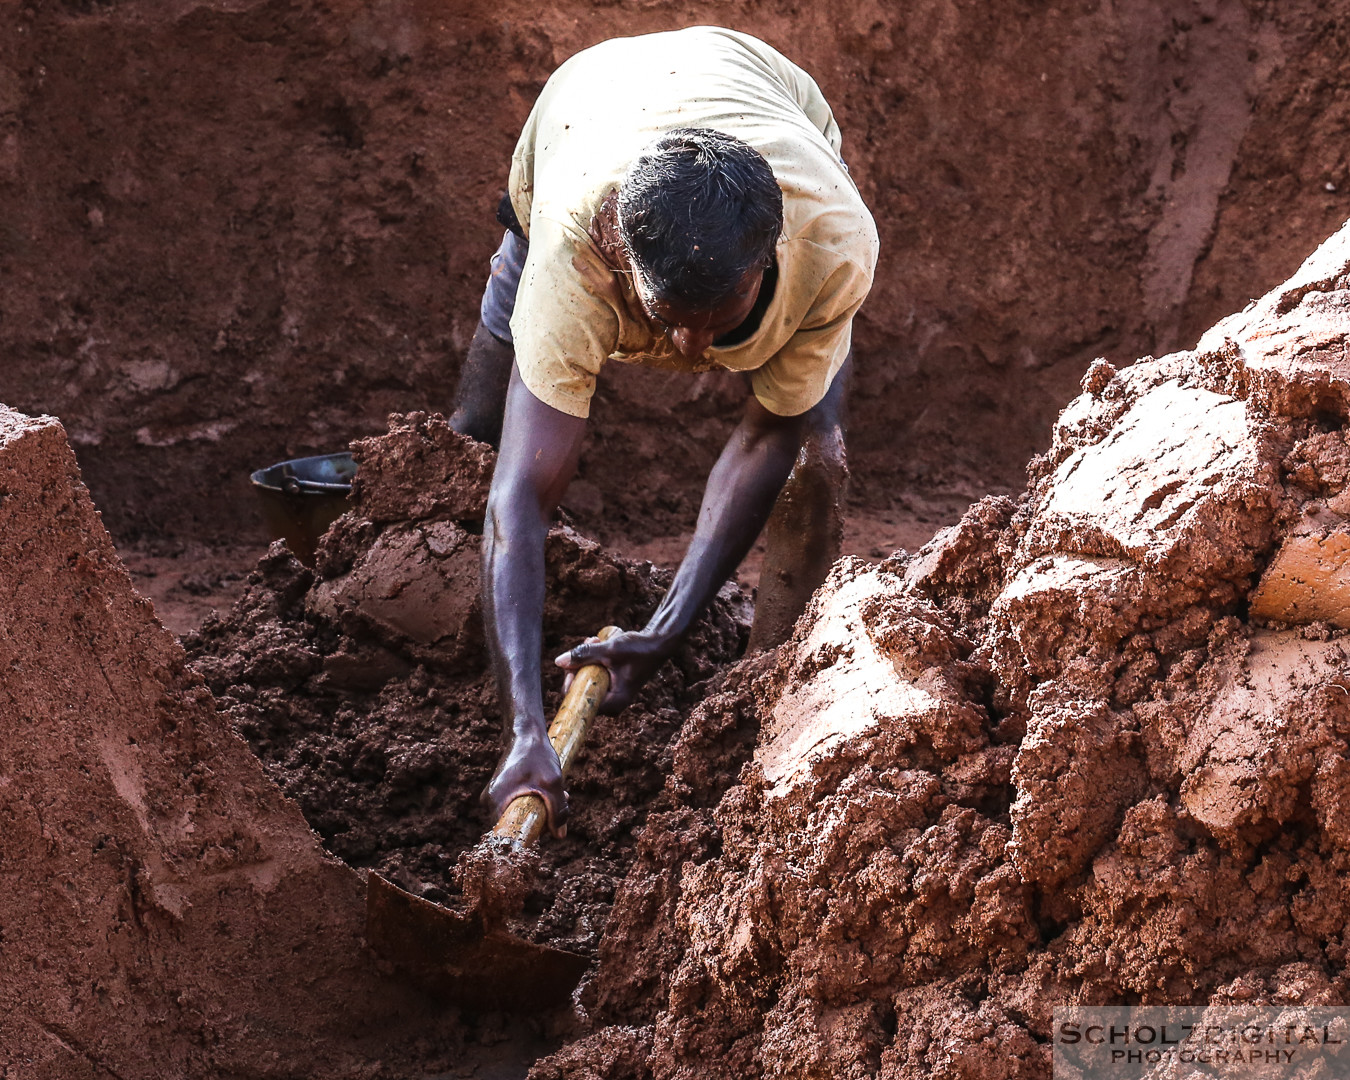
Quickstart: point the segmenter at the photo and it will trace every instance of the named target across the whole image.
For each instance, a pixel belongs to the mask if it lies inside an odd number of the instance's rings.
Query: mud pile
[[[536,1067],[533,1077],[703,1077],[711,1074],[775,1077],[1048,1077],[1050,1009],[1060,1003],[1345,1002],[1350,858],[1350,661],[1343,629],[1350,626],[1350,450],[1344,429],[1350,413],[1350,226],[1326,243],[1289,282],[1206,334],[1197,348],[1119,370],[1097,362],[1063,415],[1021,501],[988,498],[912,558],[902,553],[878,566],[842,560],[775,662],[742,672],[736,715],[759,735],[742,779],[708,810],[680,763],[696,753],[698,719],[677,748],[670,792],[681,804],[648,829],[601,946],[602,964],[585,997],[598,1031]]]
[[[311,573],[278,544],[261,562],[244,597],[227,617],[209,620],[185,640],[193,665],[284,792],[295,799],[329,850],[356,868],[375,868],[408,890],[437,902],[460,902],[455,862],[489,826],[478,800],[500,753],[501,722],[486,657],[478,594],[479,538],[492,452],[451,431],[441,417],[417,413],[392,418],[390,434],[356,443],[358,474],[354,508],[328,533]],[[744,649],[750,611],[747,597],[729,585],[683,645],[621,718],[599,718],[569,785],[573,809],[566,839],[545,844],[536,888],[523,915],[521,930],[551,944],[594,952],[618,883],[626,872],[635,842],[671,769],[671,743],[693,705],[707,696],[710,678]],[[618,559],[564,524],[546,539],[548,596],[544,622],[544,655],[550,658],[606,625],[641,626],[663,595],[671,575],[648,564]],[[735,777],[736,761],[711,781],[721,792]],[[560,701],[560,671],[545,702],[551,712]]]
[[[442,1013],[379,974],[361,946],[365,904],[360,876],[325,853],[293,804],[282,797],[186,665],[183,650],[131,585],[81,481],[62,426],[49,417],[31,419],[0,406],[0,809],[0,971],[0,1072],[37,1078],[281,1075],[370,1076],[372,1060],[453,1063],[463,1039]]]

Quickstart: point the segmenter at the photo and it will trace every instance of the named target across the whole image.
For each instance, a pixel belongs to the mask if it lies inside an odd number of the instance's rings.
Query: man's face
[[[736,329],[746,318],[754,306],[763,279],[763,269],[757,268],[747,272],[730,298],[714,309],[691,309],[680,304],[657,299],[649,294],[639,272],[634,275],[642,305],[650,321],[665,332],[679,353],[688,359],[697,359],[712,345],[715,339]]]

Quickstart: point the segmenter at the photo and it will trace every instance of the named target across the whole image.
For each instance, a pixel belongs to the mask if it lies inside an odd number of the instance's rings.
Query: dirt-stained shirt
[[[587,417],[597,375],[607,359],[696,372],[717,368],[752,372],[752,390],[767,410],[782,416],[800,415],[822,399],[850,350],[852,319],[871,287],[878,247],[875,225],[840,157],[841,134],[814,79],[768,45],[742,33],[714,27],[697,28],[607,41],[570,57],[548,80],[526,123],[513,156],[508,193],[530,243],[510,325],[520,376],[537,399],[569,415]],[[712,128],[736,137],[763,154],[783,192],[784,226],[776,248],[778,275],[773,297],[756,331],[740,344],[710,347],[699,360],[687,360],[646,316],[627,273],[617,272],[593,238],[593,223],[604,200],[617,189],[631,162],[661,134],[680,127]]]

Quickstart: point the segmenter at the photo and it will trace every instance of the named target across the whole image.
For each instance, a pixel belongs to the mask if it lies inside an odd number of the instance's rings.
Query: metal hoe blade
[[[367,884],[367,943],[425,989],[465,1007],[482,1010],[520,1011],[552,1008],[565,1004],[591,962],[586,956],[529,942],[503,929],[487,929],[479,919],[462,914],[413,895],[371,871]]]
[[[552,1008],[566,1003],[591,962],[583,955],[527,941],[500,926],[488,926],[477,914],[464,914],[408,893],[373,871],[368,874],[366,940],[373,949],[424,988],[468,1008],[487,1011],[516,1011]],[[609,686],[608,670],[599,665],[588,665],[577,672],[548,732],[566,778]],[[547,812],[542,798],[525,794],[510,802],[491,834],[517,849],[534,845],[544,828]],[[598,635],[602,640],[620,631],[608,626]]]

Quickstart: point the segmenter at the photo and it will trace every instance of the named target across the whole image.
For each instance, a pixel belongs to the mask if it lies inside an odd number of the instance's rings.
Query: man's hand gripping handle
[[[599,663],[585,665],[575,672],[559,709],[549,729],[549,738],[565,780],[586,739],[590,726],[610,688],[610,673]],[[491,834],[503,839],[516,849],[534,846],[547,824],[556,835],[565,835],[566,825],[555,827],[549,820],[549,805],[540,793],[527,789],[512,795]],[[621,632],[616,626],[606,626],[596,637],[602,641]]]

